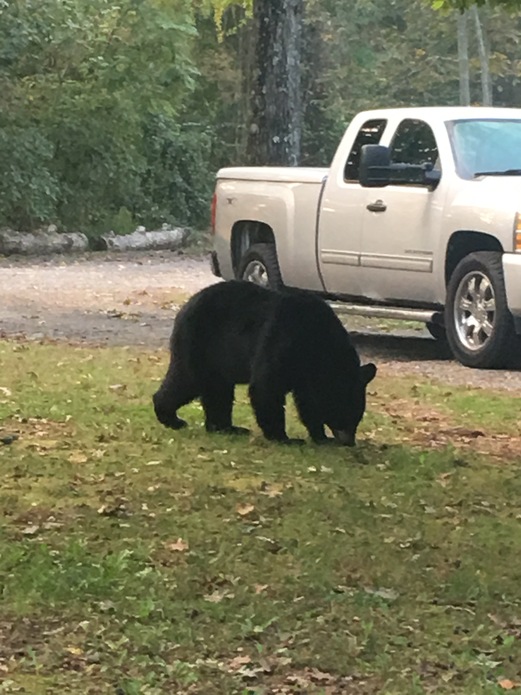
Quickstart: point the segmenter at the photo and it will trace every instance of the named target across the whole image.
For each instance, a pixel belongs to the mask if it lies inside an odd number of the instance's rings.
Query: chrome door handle
[[[386,211],[387,207],[385,203],[381,200],[379,199],[374,202],[367,205],[367,209],[370,211],[375,212],[382,212]]]

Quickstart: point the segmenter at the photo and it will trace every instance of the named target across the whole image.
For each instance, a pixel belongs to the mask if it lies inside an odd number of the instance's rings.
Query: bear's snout
[[[336,440],[341,444],[345,446],[353,447],[356,443],[355,438],[355,432],[351,432],[344,430],[333,430],[333,434]]]

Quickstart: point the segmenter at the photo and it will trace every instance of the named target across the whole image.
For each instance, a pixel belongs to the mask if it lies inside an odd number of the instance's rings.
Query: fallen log
[[[8,256],[16,254],[25,255],[42,255],[84,252],[88,250],[89,244],[87,236],[81,233],[75,232],[40,231],[32,233],[9,230],[0,230],[0,255]]]
[[[117,251],[140,250],[174,250],[183,246],[186,242],[190,234],[190,230],[187,228],[169,228],[153,231],[147,231],[141,228],[127,235],[117,235],[112,232],[108,234],[100,236],[96,243],[96,248],[100,250],[113,250]]]

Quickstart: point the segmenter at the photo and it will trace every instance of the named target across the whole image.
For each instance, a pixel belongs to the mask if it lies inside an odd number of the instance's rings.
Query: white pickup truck
[[[285,286],[303,288],[319,293],[341,311],[363,315],[424,321],[434,338],[447,340],[455,357],[466,366],[495,369],[507,365],[521,330],[521,109],[469,107],[428,107],[373,110],[358,114],[349,125],[329,168],[247,167],[220,169],[212,206],[212,227],[214,232],[213,273],[225,279],[241,278],[280,289]]]

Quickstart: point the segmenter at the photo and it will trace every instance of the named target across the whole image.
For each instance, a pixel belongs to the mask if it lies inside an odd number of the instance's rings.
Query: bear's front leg
[[[231,434],[249,434],[249,430],[245,428],[232,426],[232,413],[234,397],[234,384],[225,383],[221,381],[217,382],[214,380],[213,384],[205,386],[201,397],[201,401],[205,415],[205,427],[207,431],[212,433],[217,432]]]
[[[288,444],[301,444],[305,441],[298,439],[292,439],[288,438],[285,428],[285,394],[280,392],[272,392],[269,388],[265,388],[264,385],[253,382],[250,386],[249,391],[250,399],[256,418],[258,424],[266,438],[271,441],[275,441]]]
[[[297,411],[302,422],[308,431],[310,437],[315,444],[326,444],[335,441],[327,437],[325,430],[324,424],[316,413],[316,407],[314,406],[313,399],[309,397],[304,393],[299,390],[295,390],[293,394]]]

